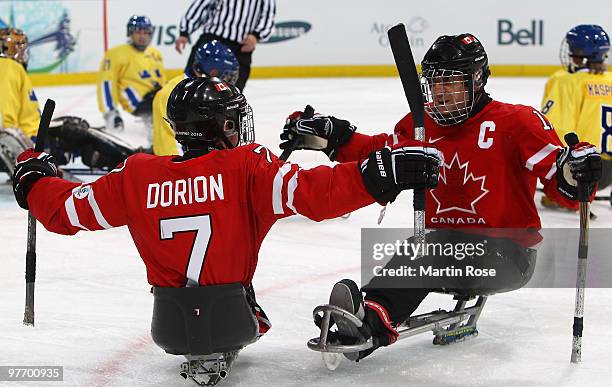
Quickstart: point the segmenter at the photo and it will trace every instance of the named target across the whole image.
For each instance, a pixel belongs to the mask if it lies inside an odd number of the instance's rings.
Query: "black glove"
[[[318,114],[314,114],[314,109],[308,104],[303,112],[294,112],[288,117],[282,133],[280,137],[282,141],[280,145],[280,149],[299,149],[322,150],[333,162],[338,147],[348,142],[350,138],[357,128],[349,123],[351,122],[330,116],[326,116]]]
[[[443,160],[442,154],[436,148],[424,146],[423,142],[418,145],[401,147],[394,149],[387,147],[370,153],[368,158],[361,163],[360,168],[364,183],[368,191],[378,203],[393,202],[401,190],[412,189],[434,188],[438,185],[439,169]]]
[[[578,200],[578,183],[583,184],[588,187],[588,195],[590,196],[597,182],[602,177],[602,163],[600,154],[595,146],[586,142],[580,142],[578,144],[561,149],[557,155],[556,163],[557,169],[557,188],[560,193],[571,200]]]
[[[27,197],[34,183],[42,177],[52,176],[53,177],[58,175],[57,165],[53,156],[43,152],[36,152],[32,149],[27,149],[18,156],[13,176],[13,189],[16,200],[20,207],[24,209],[29,209],[27,201]]]

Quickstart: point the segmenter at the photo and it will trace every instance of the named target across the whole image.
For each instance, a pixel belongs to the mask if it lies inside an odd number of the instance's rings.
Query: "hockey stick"
[[[590,187],[584,184],[578,183],[578,194],[580,218],[580,232],[578,254],[577,274],[575,304],[573,327],[573,333],[571,363],[579,363],[581,360],[582,346],[582,338],[586,276],[588,249],[588,240],[590,204],[589,200],[589,196]],[[574,132],[566,134],[564,138],[568,146],[575,146],[579,141],[577,136]]]
[[[287,160],[293,151],[294,150],[289,148],[284,150],[283,151],[280,156],[279,159],[283,161],[287,161]]]
[[[34,297],[36,270],[36,220],[30,211],[28,213],[28,232],[27,241],[26,264],[26,272],[25,276],[26,282],[26,289],[25,308],[23,324],[26,325],[34,326]],[[43,152],[48,130],[55,106],[55,102],[49,98],[45,104],[40,120],[35,147],[36,152]]]
[[[414,59],[406,32],[404,24],[401,23],[389,29],[388,34],[389,41],[398,71],[409,106],[413,116],[414,136],[415,140],[421,141],[425,141],[424,112],[423,97]],[[425,241],[425,218],[426,196],[424,189],[414,190],[414,200],[413,204],[414,212],[414,242],[420,245],[424,245]]]
[[[280,156],[279,159],[283,161],[287,161],[292,152],[296,149],[295,147],[300,140],[297,136],[292,141],[289,147],[284,150],[283,151]],[[311,105],[307,105],[302,113],[300,118],[311,118],[315,113],[314,109]],[[290,122],[288,117],[287,124]],[[324,145],[327,146],[327,143]]]

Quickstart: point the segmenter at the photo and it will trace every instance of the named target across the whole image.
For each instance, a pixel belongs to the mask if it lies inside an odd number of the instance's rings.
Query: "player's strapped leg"
[[[344,279],[335,284],[330,295],[329,305],[322,308],[326,309],[335,308],[329,319],[328,325],[325,315],[315,314],[315,323],[322,331],[326,342],[321,344],[326,345],[330,344],[340,350],[349,360],[357,361],[369,355],[377,348],[391,344],[397,340],[398,334],[390,319],[386,310],[382,305],[370,300],[364,301],[362,294],[355,282],[349,279]]]
[[[34,146],[33,142],[23,134],[21,130],[14,128],[0,128],[0,172],[4,172],[8,174],[9,178],[12,176],[17,156],[27,149],[35,147]]]
[[[269,331],[272,325],[267,316],[265,312],[258,303],[257,303],[253,286],[251,284],[245,288],[247,295],[247,299],[252,308],[254,314],[258,324],[259,330],[257,337],[259,338]]]
[[[79,117],[66,116],[54,119],[51,124],[49,132],[51,152],[57,159],[62,160],[66,163],[69,158],[80,156],[84,164],[92,168],[107,168],[112,169],[124,160],[138,150],[116,137],[95,128],[91,128],[87,122]]]

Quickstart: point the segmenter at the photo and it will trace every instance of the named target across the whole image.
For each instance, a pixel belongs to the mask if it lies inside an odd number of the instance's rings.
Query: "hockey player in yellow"
[[[99,109],[103,113],[106,123],[106,128],[122,130],[124,126],[118,109],[119,105],[127,112],[143,118],[145,122],[149,121],[152,113],[152,102],[155,95],[165,83],[164,67],[162,57],[158,50],[149,46],[153,32],[153,27],[148,17],[144,16],[133,16],[128,20],[127,29],[128,43],[109,49],[106,53],[101,63],[97,85],[97,90]]]
[[[560,138],[572,131],[578,134],[579,139],[598,146],[603,162],[603,170],[598,189],[601,190],[612,183],[612,73],[608,72],[605,64],[610,48],[610,36],[598,25],[580,25],[571,29],[566,35],[560,55],[564,69],[553,74],[547,81],[542,102],[542,111],[552,124]],[[556,208],[560,205],[544,195],[542,205],[551,208]]]
[[[176,141],[174,132],[168,123],[165,119],[166,115],[167,102],[170,95],[175,86],[182,80],[186,78],[208,76],[216,76],[234,85],[238,78],[239,66],[238,62],[231,50],[221,42],[214,40],[199,47],[196,52],[196,56],[193,67],[188,73],[182,74],[170,80],[156,95],[153,102],[153,152],[157,155],[171,155],[182,154],[180,147]]]
[[[13,28],[1,28],[0,33],[0,128],[16,128],[21,130],[28,138],[36,135],[40,118],[39,105],[29,77],[26,72],[28,57],[28,38],[21,30]]]

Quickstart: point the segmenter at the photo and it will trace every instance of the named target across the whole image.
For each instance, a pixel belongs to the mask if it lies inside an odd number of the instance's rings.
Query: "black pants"
[[[602,177],[599,179],[598,184],[598,190],[601,190],[609,186],[612,182],[612,160],[602,158]]]
[[[152,115],[152,105],[154,98],[156,94],[162,87],[157,87],[151,91],[144,95],[141,101],[137,107],[132,113],[135,116],[139,117],[145,115]]]
[[[392,283],[380,277],[375,277],[361,289],[366,293],[365,299],[376,302],[386,308],[393,323],[400,323],[408,319],[430,292],[437,291],[453,292],[469,295],[490,294],[514,290],[522,287],[529,281],[535,268],[536,251],[532,249],[523,247],[512,240],[445,230],[437,230],[427,234],[427,243],[478,243],[486,239],[486,250],[483,256],[468,257],[458,261],[454,256],[426,256],[424,262],[415,261],[407,262],[406,257],[395,255],[384,267],[388,269],[395,269],[407,265],[417,267],[431,264],[436,267],[460,267],[470,265],[481,268],[495,268],[499,274],[496,278],[485,279],[461,277],[441,280],[447,283],[434,282],[438,286],[426,287],[414,287],[409,284],[405,287],[398,287],[396,283]],[[429,285],[426,280],[423,285]]]
[[[235,86],[244,91],[246,83],[250,75],[252,59],[252,52],[245,53],[240,51],[242,45],[237,42],[228,40],[212,34],[202,34],[195,44],[193,45],[186,67],[186,71],[191,69],[195,60],[196,50],[204,44],[216,39],[229,47],[234,54],[239,64],[239,76]]]

